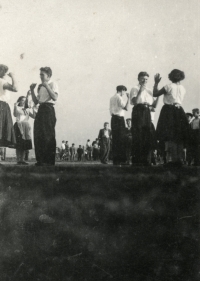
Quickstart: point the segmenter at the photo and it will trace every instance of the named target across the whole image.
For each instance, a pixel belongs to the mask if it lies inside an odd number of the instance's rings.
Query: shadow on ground
[[[43,167],[2,167],[0,173],[0,223],[1,227],[0,238],[0,280],[7,281],[82,281],[99,280],[170,281],[174,280],[189,281],[199,280],[199,177],[199,170],[195,168],[183,168],[179,170],[167,171],[160,167],[131,169],[131,167],[95,166],[88,166],[47,168]]]

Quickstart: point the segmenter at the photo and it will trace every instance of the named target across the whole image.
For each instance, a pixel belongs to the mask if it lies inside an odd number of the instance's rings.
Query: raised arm
[[[153,90],[153,95],[154,97],[158,97],[166,93],[166,92],[164,88],[164,87],[160,90],[158,90],[158,85],[162,78],[158,72],[154,77],[155,82]]]
[[[129,93],[126,93],[127,97],[127,102],[124,108],[124,110],[128,111],[129,105],[130,97]]]
[[[144,89],[145,89],[145,87],[141,85],[141,86],[138,92],[137,91],[137,95],[131,99],[133,100],[130,102],[134,105],[138,104],[138,102]]]
[[[34,84],[34,83],[30,85],[31,95],[32,95],[32,99],[35,105],[39,104],[38,103],[37,97],[36,96],[34,90],[37,84]]]
[[[17,117],[18,109],[18,104],[20,103],[16,102],[14,105],[14,109],[13,113],[14,117]]]
[[[7,75],[11,78],[12,81],[12,84],[8,83],[6,83],[3,85],[3,89],[6,90],[13,91],[11,92],[16,92],[18,91],[17,82],[15,78],[14,72],[13,74],[12,72]]]
[[[44,82],[43,84],[42,82],[42,86],[44,86],[52,99],[52,100],[56,101],[58,97],[58,93],[52,89],[51,88],[48,83]]]

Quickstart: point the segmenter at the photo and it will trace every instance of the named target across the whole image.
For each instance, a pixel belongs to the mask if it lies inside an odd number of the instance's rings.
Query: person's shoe
[[[28,163],[24,161],[21,161],[21,165],[28,165]]]
[[[37,162],[36,161],[35,166],[43,166],[43,163]]]

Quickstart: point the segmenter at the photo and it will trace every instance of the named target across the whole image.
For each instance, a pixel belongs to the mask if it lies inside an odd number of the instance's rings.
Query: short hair
[[[169,80],[173,82],[174,83],[178,82],[185,79],[185,75],[183,71],[177,69],[173,69],[169,74],[168,76]]]
[[[50,67],[42,67],[41,66],[40,71],[45,72],[50,78],[52,75],[52,71]]]
[[[125,86],[121,85],[120,85],[116,87],[117,92],[126,91],[127,91],[127,88]]]
[[[186,117],[187,116],[193,117],[192,113],[186,113]]]
[[[0,64],[0,78],[3,78],[7,72],[8,71],[8,67],[6,65],[2,64]]]
[[[149,77],[149,74],[146,72],[140,72],[138,75],[138,79],[143,76],[145,76]]]
[[[104,125],[109,124],[108,122],[105,122]]]
[[[90,139],[89,139],[86,141],[90,141]]]
[[[199,109],[197,108],[195,108],[192,110],[193,114],[197,112],[198,113],[199,113]]]
[[[131,121],[131,118],[127,118],[126,121]]]
[[[26,97],[24,96],[20,96],[17,100],[18,103],[21,102],[21,101],[24,97],[26,100]]]

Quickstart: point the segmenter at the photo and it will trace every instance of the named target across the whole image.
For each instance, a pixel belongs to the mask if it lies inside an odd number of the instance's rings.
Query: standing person
[[[58,87],[56,83],[51,80],[52,75],[52,71],[50,67],[41,67],[40,70],[40,77],[42,84],[39,85],[38,89],[38,93],[37,98],[34,91],[36,84],[32,84],[30,87],[33,101],[36,106],[39,102],[39,107],[38,112],[35,119],[34,126],[34,139],[36,159],[37,163],[34,165],[39,166],[46,166],[55,165],[56,147],[55,131],[56,119],[54,106],[59,94]]]
[[[16,92],[18,91],[17,87],[17,83],[15,77],[15,76],[12,72],[8,73],[8,68],[6,65],[0,64],[0,147],[9,147],[14,148],[16,143],[16,140],[14,131],[12,118],[10,108],[8,103],[10,99],[10,91],[12,92]],[[12,81],[12,85],[6,81],[6,75],[10,77]]]
[[[109,123],[107,122],[104,123],[104,128],[99,131],[99,135],[98,138],[100,142],[100,159],[102,164],[108,164],[109,155],[110,149],[111,131],[109,128]]]
[[[78,161],[82,161],[82,157],[84,153],[83,148],[82,149],[80,144],[78,150],[77,148]]]
[[[90,140],[88,139],[86,144],[87,156],[87,160],[90,160],[91,162],[92,158],[92,146]]]
[[[65,142],[63,139],[61,146],[60,157],[60,159],[61,161],[65,152]]]
[[[132,134],[133,138],[132,145],[132,165],[142,165],[146,166],[150,165],[149,159],[151,154],[152,147],[151,145],[151,141],[153,138],[152,134],[151,111],[154,106],[154,100],[152,91],[146,87],[150,75],[146,72],[140,72],[138,75],[139,84],[131,89],[130,96],[131,96],[130,101],[132,105],[134,105],[132,112]]]
[[[126,119],[126,122],[127,126],[125,132],[125,138],[126,154],[126,161],[129,166],[131,157],[132,143],[132,133],[131,118],[127,118],[129,119]]]
[[[69,160],[69,155],[70,157],[69,152],[70,154],[69,149],[69,145],[67,140],[65,143],[65,158],[68,162]]]
[[[159,83],[161,79],[160,74],[155,74],[155,83],[153,92],[154,98],[163,95],[164,97],[163,99],[164,105],[161,110],[158,122],[156,131],[158,140],[161,142],[165,142],[165,146],[167,161],[166,165],[171,166],[180,166],[182,163],[184,143],[186,143],[187,139],[188,131],[188,123],[186,115],[181,105],[186,92],[185,88],[180,84],[180,81],[184,80],[185,76],[184,72],[177,69],[173,69],[168,76],[172,83],[166,85],[160,90],[157,89]]]
[[[31,113],[30,109],[26,107],[25,103],[26,101],[26,97],[24,96],[20,96],[17,101],[14,105],[14,111],[13,113],[16,118],[16,123],[14,124],[14,128],[16,139],[16,148],[17,164],[20,165],[28,165],[28,163],[24,161],[25,155],[25,151],[32,149],[32,148],[31,127],[29,123],[29,116],[33,118],[35,117],[33,113]]]
[[[200,164],[200,123],[199,114],[199,110],[200,109],[196,108],[192,110],[192,111],[194,118],[191,122],[190,125],[190,135],[189,148],[190,154],[188,158],[188,164],[190,167],[192,159],[194,162],[194,166],[199,166]]]
[[[70,148],[70,157],[71,161],[74,161],[75,159],[76,150],[75,149],[75,145],[74,142]]]
[[[124,164],[126,161],[126,157],[124,139],[125,131],[125,127],[124,112],[128,110],[129,102],[129,95],[130,94],[126,93],[127,89],[125,86],[121,85],[116,88],[117,92],[110,100],[110,108],[111,120],[112,140],[112,144],[113,164],[115,165]],[[125,103],[122,97],[126,94],[127,96],[127,100]]]

